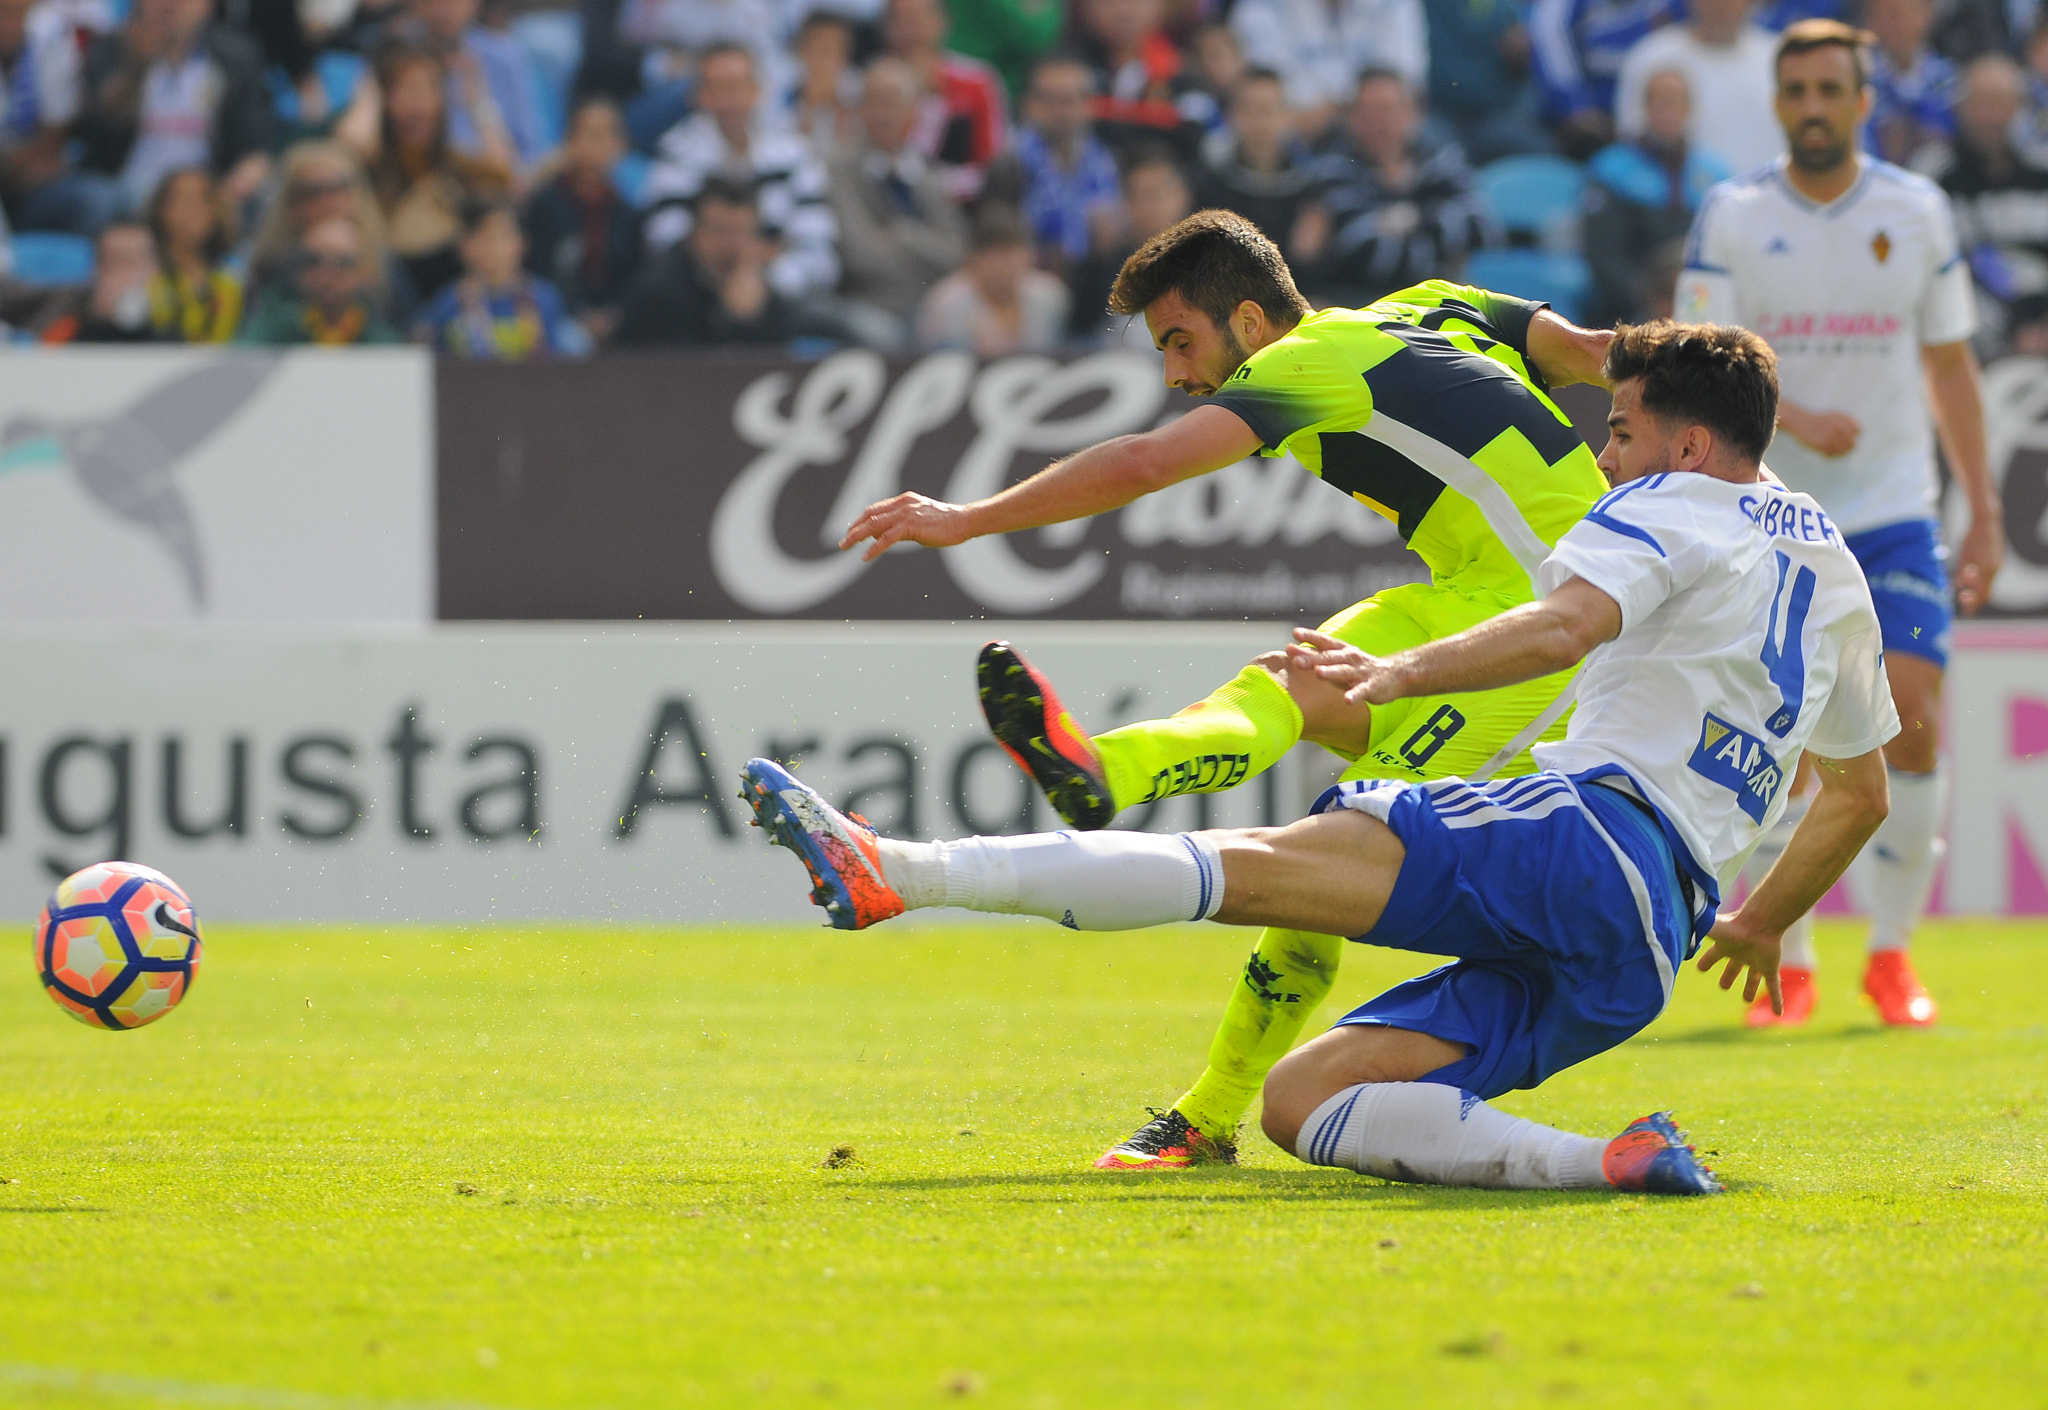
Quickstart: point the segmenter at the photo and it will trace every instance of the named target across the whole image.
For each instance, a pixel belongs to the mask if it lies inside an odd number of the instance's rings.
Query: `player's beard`
[[[1226,323],[1218,326],[1228,355],[1228,360],[1216,384],[1185,388],[1191,396],[1213,396],[1223,383],[1229,380],[1249,358],[1250,353],[1236,336],[1234,329]]]
[[[1833,130],[1818,122],[1810,122],[1801,126],[1788,144],[1790,161],[1803,172],[1813,175],[1821,175],[1837,170],[1850,159],[1853,148],[1853,139],[1829,141],[1825,147],[1803,145],[1800,138],[1814,129],[1825,131],[1830,138],[1834,138]]]

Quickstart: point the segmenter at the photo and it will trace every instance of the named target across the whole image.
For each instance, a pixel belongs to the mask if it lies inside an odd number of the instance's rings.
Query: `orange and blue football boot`
[[[1064,708],[1049,682],[1007,641],[994,641],[982,647],[977,664],[977,684],[982,707],[992,734],[1012,759],[1036,781],[1057,813],[1074,829],[1086,831],[1106,828],[1118,812],[1093,741]]]
[[[1783,967],[1779,974],[1783,1014],[1773,1013],[1768,989],[1760,989],[1745,1016],[1746,1027],[1754,1028],[1803,1025],[1809,1021],[1817,1003],[1815,972],[1811,969]]]
[[[753,809],[755,824],[766,831],[771,842],[797,853],[813,881],[811,901],[825,910],[833,927],[855,931],[902,913],[907,907],[883,876],[876,831],[857,815],[845,816],[775,762],[756,757],[743,768],[741,799]]]
[[[1938,1007],[1918,978],[1907,952],[1902,950],[1878,950],[1869,955],[1862,988],[1876,1007],[1881,1021],[1888,1026],[1925,1027],[1933,1025],[1938,1020]]]
[[[1138,1129],[1131,1137],[1092,1162],[1095,1169],[1111,1171],[1149,1171],[1186,1168],[1194,1165],[1239,1163],[1235,1142],[1211,1138],[1193,1126],[1177,1108],[1163,1112],[1147,1107],[1152,1119]]]
[[[1669,1112],[1655,1112],[1632,1123],[1607,1145],[1602,1161],[1603,1174],[1613,1188],[1624,1191],[1676,1195],[1702,1195],[1720,1193],[1724,1188],[1695,1154]]]

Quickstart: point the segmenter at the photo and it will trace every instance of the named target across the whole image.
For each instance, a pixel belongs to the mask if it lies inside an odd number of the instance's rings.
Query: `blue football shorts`
[[[1419,1031],[1465,1046],[1468,1056],[1422,1078],[1488,1097],[1538,1085],[1553,1074],[1621,1043],[1653,1021],[1667,1004],[1677,969],[1694,947],[1694,917],[1671,848],[1652,812],[1609,787],[1545,772],[1476,786],[1456,778],[1419,783],[1364,781],[1341,784],[1318,801],[1316,811],[1345,806],[1382,818],[1407,849],[1394,889],[1378,924],[1358,942],[1452,957],[1455,962],[1394,987],[1347,1014],[1337,1025],[1379,1025]]]
[[[1884,649],[1924,657],[1945,670],[1950,649],[1953,603],[1946,549],[1934,520],[1910,520],[1844,536],[1844,541],[1863,569],[1880,622]]]

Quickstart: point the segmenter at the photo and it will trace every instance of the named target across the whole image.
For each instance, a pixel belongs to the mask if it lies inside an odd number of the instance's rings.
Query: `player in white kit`
[[[1885,1023],[1924,1027],[1938,1016],[1906,953],[1937,868],[1945,778],[1937,753],[1940,694],[1951,634],[1951,584],[1936,516],[1935,431],[1971,514],[1954,573],[1953,598],[1965,615],[1982,607],[2002,558],[2005,531],[1989,472],[1976,363],[1967,340],[1975,326],[1971,281],[1947,198],[1931,181],[1860,153],[1856,136],[1872,105],[1865,35],[1835,21],[1813,20],[1789,26],[1778,45],[1776,107],[1790,150],[1773,164],[1710,190],[1695,221],[1675,302],[1680,318],[1740,324],[1762,335],[1778,355],[1782,400],[1769,465],[1783,480],[1823,504],[1864,569],[1879,616],[1901,732],[1889,747],[1891,813],[1863,859],[1872,921],[1864,987]],[[1751,1026],[1805,1022],[1815,1002],[1811,920],[1786,936],[1783,1014],[1757,1003],[1748,1012]],[[1805,805],[1802,797],[1751,865],[1768,868]]]
[[[1663,1112],[1639,1120],[1609,1141],[1510,1117],[1487,1103],[1623,1042],[1665,1009],[1677,971],[1712,932],[1699,966],[1777,998],[1779,937],[1838,877],[1885,816],[1883,745],[1897,733],[1871,596],[1840,532],[1814,501],[1759,476],[1778,401],[1770,349],[1740,328],[1661,325],[1618,329],[1604,363],[1616,397],[1601,467],[1618,487],[1563,536],[1537,572],[1541,597],[1467,631],[1381,659],[1304,628],[1291,665],[1342,685],[1355,704],[1500,687],[1579,664],[1579,703],[1564,741],[1536,746],[1540,773],[1504,781],[1354,781],[1328,791],[1310,817],[1285,827],[1158,835],[1114,830],[920,843],[880,837],[767,759],[749,762],[742,794],[773,841],[803,858],[817,902],[861,928],[922,905],[1040,915],[1079,930],[1115,930],[1192,920],[1285,926],[1453,959],[1373,999],[1275,1065],[1265,1085],[1264,1132],[1304,1160],[1416,1183],[1703,1194],[1720,1189]],[[1718,879],[1737,867],[1783,810],[1802,750],[1819,758],[1820,791],[1788,848],[1739,912],[1718,915]]]

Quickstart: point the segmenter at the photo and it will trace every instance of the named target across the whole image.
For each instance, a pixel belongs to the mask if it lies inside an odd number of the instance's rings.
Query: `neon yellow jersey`
[[[1493,593],[1515,602],[1532,600],[1537,569],[1561,536],[1609,489],[1590,451],[1526,363],[1528,325],[1542,305],[1444,281],[1432,281],[1388,296],[1363,310],[1330,309],[1308,314],[1288,335],[1254,353],[1212,399],[1241,418],[1263,442],[1262,455],[1292,454],[1309,470],[1392,521],[1441,588]]]

